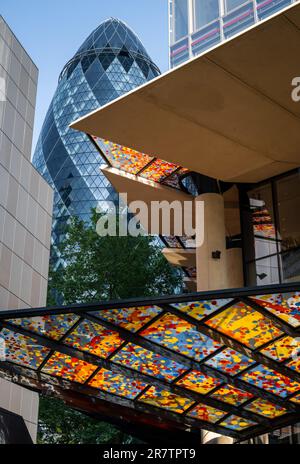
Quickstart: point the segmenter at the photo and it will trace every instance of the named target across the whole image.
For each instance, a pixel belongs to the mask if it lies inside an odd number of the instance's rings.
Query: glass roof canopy
[[[60,391],[67,395],[73,394],[72,405],[88,413],[87,401],[92,401],[94,410],[117,405],[119,416],[125,412],[143,423],[146,417],[159,427],[198,432],[203,428],[229,436],[241,441],[300,420],[300,355],[298,358],[300,327],[300,285],[287,285],[194,294],[144,300],[114,302],[56,308],[5,311],[0,313],[0,331],[1,350],[0,375],[29,388],[55,395]]]

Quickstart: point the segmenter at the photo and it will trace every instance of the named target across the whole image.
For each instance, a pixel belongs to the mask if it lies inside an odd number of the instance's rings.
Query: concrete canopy
[[[300,166],[300,104],[291,99],[292,79],[299,74],[298,56],[300,48],[300,5],[297,3],[206,53],[167,73],[134,91],[73,123],[71,127],[124,145],[218,179],[235,182],[256,182]]]

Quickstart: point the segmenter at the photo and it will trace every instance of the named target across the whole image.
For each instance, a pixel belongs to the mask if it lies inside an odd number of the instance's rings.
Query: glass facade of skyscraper
[[[182,0],[169,0],[169,21],[170,43],[170,66],[174,67],[184,62],[189,59],[202,53],[221,42],[230,38],[258,22],[263,20],[275,13],[297,1],[298,0]]]
[[[115,200],[115,192],[100,171],[101,159],[99,153],[87,136],[69,128],[69,124],[78,118],[128,92],[159,75],[160,71],[151,59],[135,33],[124,22],[111,18],[101,24],[86,40],[74,56],[65,66],[60,76],[58,86],[45,119],[33,158],[33,162],[37,169],[55,190],[52,237],[52,259],[57,269],[62,264],[57,247],[64,235],[65,226],[71,216],[76,216],[88,222],[92,208],[96,207],[99,201]]]

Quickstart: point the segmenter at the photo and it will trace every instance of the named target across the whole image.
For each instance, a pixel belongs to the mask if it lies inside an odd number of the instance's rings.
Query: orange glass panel
[[[258,312],[242,303],[239,303],[225,310],[206,322],[207,325],[254,349],[282,334],[282,332],[270,321]]]
[[[65,380],[72,381],[80,383],[84,383],[92,374],[98,367],[88,363],[66,355],[56,352],[46,363],[42,370],[44,373],[52,375],[61,377]]]
[[[134,399],[147,385],[143,383],[133,379],[127,378],[122,375],[116,374],[112,372],[105,369],[101,369],[91,380],[88,385],[108,392],[114,394],[131,399]]]

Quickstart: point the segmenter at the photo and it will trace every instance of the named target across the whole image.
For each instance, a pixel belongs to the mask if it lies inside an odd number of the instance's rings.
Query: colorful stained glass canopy
[[[8,311],[0,313],[0,343],[1,353],[0,376],[41,392],[70,399],[72,406],[89,413],[92,409],[101,415],[118,414],[143,424],[147,421],[157,428],[177,430],[197,434],[204,428],[242,441],[300,420],[300,287],[285,285],[246,290],[200,293],[140,301],[124,301],[67,307]]]
[[[175,164],[167,162],[156,157],[151,156],[136,151],[130,148],[92,136],[91,139],[99,151],[102,156],[110,166],[130,174],[136,175],[148,180],[162,184],[173,188],[182,189],[182,187],[179,182],[180,177],[189,172],[189,170]]]

